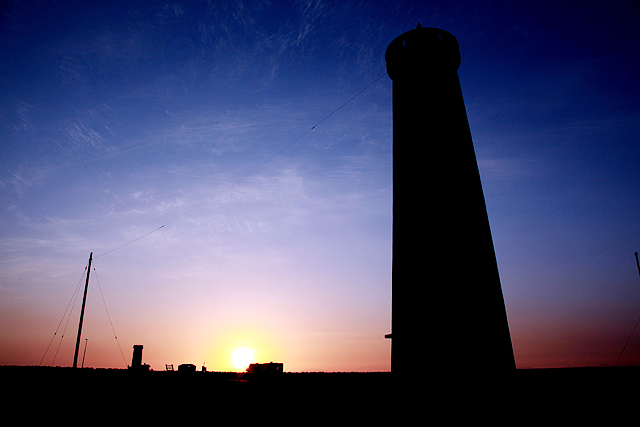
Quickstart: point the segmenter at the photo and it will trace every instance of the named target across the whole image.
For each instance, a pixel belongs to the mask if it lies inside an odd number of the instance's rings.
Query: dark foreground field
[[[509,424],[527,424],[534,419],[558,422],[583,420],[610,422],[618,416],[628,416],[638,404],[640,381],[640,367],[518,370],[507,376],[485,375],[457,375],[423,369],[408,378],[398,378],[389,373],[286,373],[270,378],[252,378],[232,373],[204,372],[187,373],[159,371],[137,372],[115,369],[85,369],[0,366],[0,379],[5,396],[2,401],[6,416],[15,412],[28,419],[47,419],[56,420],[60,417],[83,417],[89,422],[152,422],[189,424],[193,422],[215,424],[232,421],[260,421],[292,419],[303,425],[324,419],[363,423],[413,425],[417,415],[422,421],[440,419],[437,425],[471,421],[491,420]]]

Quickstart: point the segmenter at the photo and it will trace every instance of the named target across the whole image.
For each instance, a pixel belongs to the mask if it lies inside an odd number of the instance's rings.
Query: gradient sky
[[[213,370],[233,370],[230,353],[239,346],[253,349],[255,362],[282,361],[286,371],[384,371],[390,368],[391,296],[391,81],[386,75],[326,120],[321,121],[385,72],[384,51],[393,38],[421,24],[445,29],[459,38],[462,60],[459,73],[484,188],[516,360],[517,367],[595,366],[640,363],[640,330],[630,335],[640,315],[640,280],[633,253],[640,250],[640,8],[632,1],[609,2],[433,1],[186,1],[169,3],[128,0],[97,5],[79,1],[5,1],[0,12],[0,320],[0,364],[71,366],[81,299],[77,298],[69,321],[63,316],[82,277],[90,252],[94,253],[82,342],[87,339],[86,367],[123,367],[130,362],[133,344],[144,344],[143,361],[160,370],[167,364],[192,363]],[[415,182],[416,205],[426,182]],[[426,215],[416,227],[435,227]]]

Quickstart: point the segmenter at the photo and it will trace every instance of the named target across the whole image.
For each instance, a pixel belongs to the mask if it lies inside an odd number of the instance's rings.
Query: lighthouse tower
[[[400,35],[391,42],[385,53],[387,72],[393,83],[393,270],[392,275],[393,321],[392,372],[400,374],[415,372],[415,363],[444,373],[463,372],[495,373],[515,370],[515,363],[502,291],[482,187],[457,70],[461,61],[458,42],[452,34],[440,29],[420,27]]]

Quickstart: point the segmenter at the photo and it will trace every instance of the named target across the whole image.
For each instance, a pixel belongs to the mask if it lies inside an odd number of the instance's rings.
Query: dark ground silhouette
[[[640,367],[542,369],[518,370],[507,376],[484,375],[456,376],[440,370],[417,366],[412,377],[401,378],[388,373],[287,373],[255,380],[241,374],[217,372],[197,372],[185,373],[161,371],[135,372],[122,369],[83,369],[40,367],[1,366],[0,377],[7,397],[2,398],[6,416],[16,413],[29,419],[36,417],[84,416],[93,421],[106,419],[147,422],[203,422],[202,416],[210,424],[221,422],[231,416],[238,420],[264,421],[290,419],[302,423],[323,419],[340,424],[344,422],[388,423],[413,425],[412,417],[420,416],[422,421],[444,416],[451,422],[490,419],[512,423],[520,423],[536,417],[555,421],[585,419],[605,412],[609,418],[622,415],[636,407],[639,394]]]

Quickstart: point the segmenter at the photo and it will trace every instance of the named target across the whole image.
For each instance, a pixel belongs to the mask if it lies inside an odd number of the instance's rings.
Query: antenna
[[[85,345],[83,355],[82,363],[81,367],[84,368],[84,364],[86,353],[88,341],[88,339],[85,339]]]
[[[92,253],[91,251],[89,259],[86,280],[85,285],[82,305],[77,337],[73,364],[73,368],[77,368],[77,362],[79,350],[83,321],[85,307],[90,273],[92,258]]]

